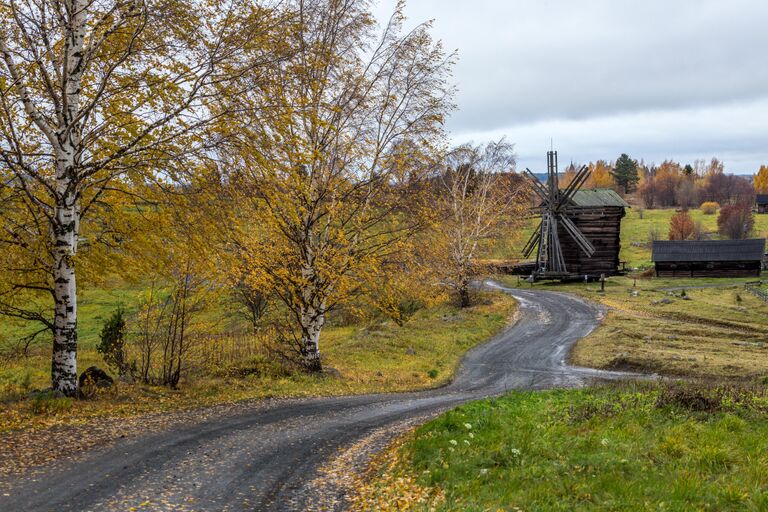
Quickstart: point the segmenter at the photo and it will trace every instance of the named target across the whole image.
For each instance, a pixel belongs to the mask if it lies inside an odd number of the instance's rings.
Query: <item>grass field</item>
[[[465,351],[476,344],[485,341],[507,325],[515,310],[515,301],[507,295],[497,293],[480,295],[478,305],[463,310],[446,303],[418,311],[403,327],[386,320],[345,327],[327,327],[323,332],[321,349],[326,364],[339,372],[334,376],[314,376],[289,372],[260,360],[240,362],[235,374],[210,375],[185,382],[180,390],[134,385],[117,385],[113,390],[93,400],[47,399],[25,399],[30,390],[48,386],[50,358],[45,349],[28,359],[5,362],[0,368],[0,388],[3,411],[0,417],[0,430],[70,421],[79,422],[98,415],[131,415],[144,412],[192,407],[257,398],[335,395],[372,392],[391,392],[435,387],[448,381]],[[104,366],[94,348],[95,340],[86,338],[79,353],[80,368],[91,364]]]
[[[622,250],[619,258],[631,268],[639,268],[651,265],[649,240],[652,232],[657,233],[661,239],[668,239],[669,221],[676,210],[672,209],[642,210],[628,209],[626,217],[622,220]],[[691,209],[690,213],[695,222],[700,222],[705,232],[717,239],[717,215],[704,215],[699,209]],[[755,227],[753,236],[759,238],[768,237],[768,214],[755,215]]]
[[[735,378],[740,380],[761,379],[768,376],[768,305],[745,290],[743,283],[749,279],[635,279],[628,277],[614,277],[607,280],[605,293],[599,293],[600,283],[536,284],[535,288],[571,292],[607,306],[607,314],[601,325],[591,334],[577,344],[571,355],[571,362],[576,365],[600,368],[656,372],[668,375]],[[708,285],[730,285],[726,288],[694,288]],[[507,277],[501,280],[516,285],[516,279]],[[666,292],[668,287],[684,289]]]
[[[363,486],[355,504],[358,510],[545,511],[609,510],[614,511],[660,510],[767,511],[768,507],[768,401],[765,390],[686,387],[679,385],[626,384],[586,389],[513,393],[501,398],[476,402],[460,407],[417,429],[402,445],[385,454],[387,462]]]

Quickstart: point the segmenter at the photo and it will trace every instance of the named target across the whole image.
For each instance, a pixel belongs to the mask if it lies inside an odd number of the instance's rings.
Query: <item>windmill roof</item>
[[[662,240],[653,242],[652,251],[652,261],[656,262],[725,261],[758,261],[763,259],[765,248],[765,239],[748,239],[746,240],[726,240],[676,241]]]
[[[630,207],[614,190],[608,189],[580,189],[573,194],[572,200],[575,205],[583,207],[606,206]]]

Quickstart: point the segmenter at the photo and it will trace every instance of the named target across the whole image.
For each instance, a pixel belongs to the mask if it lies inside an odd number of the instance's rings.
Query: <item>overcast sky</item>
[[[405,11],[411,23],[434,19],[434,35],[460,54],[455,73],[458,107],[448,124],[453,142],[480,142],[505,136],[517,146],[518,167],[541,171],[545,166],[551,137],[562,164],[572,160],[583,164],[600,158],[614,160],[622,151],[637,159],[659,163],[668,157],[685,163],[716,156],[724,161],[727,172],[752,174],[768,157],[768,0],[409,0]],[[379,0],[375,11],[381,19],[387,18],[397,0]]]

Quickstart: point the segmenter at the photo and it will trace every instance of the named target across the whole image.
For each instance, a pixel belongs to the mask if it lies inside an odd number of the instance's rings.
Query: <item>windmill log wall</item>
[[[570,273],[595,277],[601,274],[610,275],[618,273],[620,264],[619,255],[621,247],[620,234],[621,221],[625,214],[625,207],[613,206],[597,206],[593,207],[579,207],[571,208],[567,215],[596,249],[594,255],[590,257],[583,253],[572,238],[562,226],[558,226],[558,234],[567,270]]]

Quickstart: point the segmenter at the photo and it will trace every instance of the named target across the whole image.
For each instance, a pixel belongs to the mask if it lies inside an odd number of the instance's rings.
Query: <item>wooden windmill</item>
[[[591,257],[595,252],[595,248],[568,216],[573,204],[573,196],[586,181],[590,173],[586,166],[582,167],[568,186],[562,190],[559,188],[557,152],[551,151],[547,152],[548,176],[546,186],[542,184],[530,170],[525,169],[532,182],[532,188],[542,201],[536,209],[541,218],[540,224],[529,239],[523,250],[523,255],[528,259],[537,249],[534,277],[562,277],[568,273],[560,241],[561,234],[566,234],[572,238],[582,252]]]

